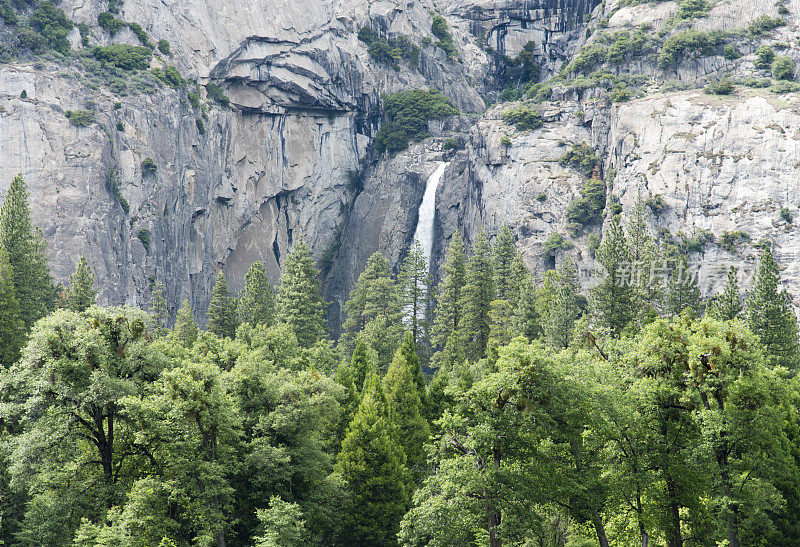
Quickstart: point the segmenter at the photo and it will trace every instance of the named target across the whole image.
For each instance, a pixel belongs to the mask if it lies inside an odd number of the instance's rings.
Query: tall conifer
[[[20,305],[14,289],[13,280],[13,272],[4,246],[0,242],[0,367],[8,367],[19,359],[21,348],[24,342],[24,324],[20,315]]]
[[[274,315],[274,293],[266,274],[266,270],[261,262],[256,261],[251,266],[245,276],[244,287],[241,292],[238,304],[238,315],[240,321],[254,326],[260,324],[269,326],[273,323]]]
[[[492,302],[495,298],[495,291],[491,252],[491,248],[484,233],[480,234],[475,243],[467,266],[465,286],[461,295],[463,315],[460,325],[461,334],[464,341],[467,359],[474,362],[485,356],[490,334],[492,321],[491,316]]]
[[[444,346],[451,334],[458,329],[463,312],[461,294],[466,281],[466,258],[464,244],[459,233],[455,233],[448,248],[443,266],[442,265],[443,276],[438,288],[436,298],[436,310],[434,323],[432,329],[432,341],[435,345],[440,347]]]
[[[90,266],[85,256],[81,256],[75,271],[69,278],[70,284],[68,292],[68,307],[74,311],[81,312],[96,304],[96,291],[93,287],[94,283],[94,275]]]
[[[230,294],[224,272],[220,270],[216,278],[207,314],[208,320],[208,331],[220,337],[227,337],[232,339],[235,337],[238,324],[236,299]]]
[[[635,286],[633,280],[634,271],[628,246],[618,214],[611,221],[597,254],[598,259],[605,269],[605,277],[591,289],[590,294],[593,315],[600,324],[610,329],[613,334],[619,335],[624,327],[635,317]]]
[[[320,273],[308,245],[301,239],[292,249],[288,255],[284,264],[275,302],[276,320],[291,326],[302,346],[309,346],[326,337],[326,323],[324,315],[324,302],[321,296],[319,277]]]

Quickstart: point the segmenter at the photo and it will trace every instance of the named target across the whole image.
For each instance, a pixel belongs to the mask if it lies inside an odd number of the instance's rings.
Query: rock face
[[[789,2],[788,25],[738,43],[739,59],[691,54],[669,69],[659,68],[653,54],[614,67],[617,75],[634,73],[651,78],[648,93],[618,104],[596,89],[554,86],[548,100],[536,106],[546,123],[533,131],[517,131],[500,120],[510,104],[485,109],[498,95],[495,77],[501,53],[513,57],[531,40],[545,80],[561,71],[584,45],[599,44],[604,33],[671,28],[680,7],[673,1],[628,6],[585,0],[487,2],[482,0],[262,0],[244,5],[222,4],[214,0],[125,0],[119,18],[142,25],[154,41],[168,39],[174,56],[163,59],[188,77],[219,84],[230,98],[232,107],[213,106],[202,124],[184,93],[165,86],[151,94],[116,95],[71,64],[49,59],[0,64],[0,194],[19,171],[30,184],[34,220],[46,233],[55,279],[64,282],[82,253],[88,257],[99,281],[101,303],[145,305],[153,280],[163,280],[172,311],[186,298],[202,320],[216,273],[222,267],[236,290],[253,260],[264,261],[274,282],[294,241],[305,237],[321,261],[334,329],[340,323],[342,306],[369,255],[380,250],[397,266],[410,244],[426,179],[441,159],[449,162],[438,193],[433,263],[440,263],[448,239],[458,230],[470,241],[482,230],[493,235],[504,222],[513,226],[528,265],[539,274],[565,256],[544,257],[543,244],[554,231],[568,235],[565,209],[579,194],[585,176],[557,162],[573,143],[589,143],[603,157],[603,173],[616,172],[611,189],[626,212],[639,200],[660,197],[666,206],[648,213],[653,231],[692,234],[704,229],[716,236],[743,231],[751,238],[732,249],[709,242],[696,257],[710,287],[721,279],[721,263],[753,264],[759,239],[773,241],[791,291],[800,293],[800,257],[796,256],[797,232],[781,208],[798,217],[797,167],[800,163],[800,104],[798,96],[738,86],[734,96],[710,96],[698,89],[710,76],[765,76],[753,66],[754,52],[761,43],[786,42],[781,54],[797,59],[795,18],[800,7]],[[380,124],[380,94],[427,86],[441,89],[466,115],[431,127],[432,137],[393,157],[378,157],[369,143]],[[760,14],[778,15],[772,2],[720,2],[692,24],[698,31],[747,26]],[[402,60],[396,68],[374,60],[356,34],[366,25],[384,39],[406,34],[421,48],[418,66]],[[91,25],[90,44],[137,43],[131,31],[120,31],[113,39],[95,24],[106,2],[63,0],[60,5],[71,19]],[[437,9],[447,19],[459,57],[450,61],[431,33],[432,13]],[[587,260],[589,234],[600,234],[602,226],[589,226],[573,237],[572,257]],[[83,109],[94,111],[95,122],[83,128],[71,125],[64,112]],[[457,137],[466,144],[463,150],[444,152],[444,139]],[[144,158],[154,159],[156,172],[143,173]],[[76,29],[69,38],[79,50],[81,40]],[[114,195],[114,180],[129,210]],[[674,81],[673,92],[659,84]]]

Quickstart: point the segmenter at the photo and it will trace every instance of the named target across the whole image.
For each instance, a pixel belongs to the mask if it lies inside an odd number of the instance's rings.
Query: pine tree
[[[13,282],[13,274],[7,252],[0,242],[0,367],[7,367],[16,362],[20,355],[20,350],[25,340],[24,325],[20,315],[20,304],[15,292]]]
[[[85,256],[81,256],[75,271],[69,278],[70,284],[68,295],[68,307],[74,311],[81,312],[96,304],[96,292],[93,288],[94,282],[94,275],[90,266]]]
[[[0,242],[6,249],[13,274],[14,289],[20,304],[20,314],[27,331],[39,319],[47,314],[53,307],[56,295],[50,274],[47,257],[44,252],[45,244],[40,231],[34,232],[31,223],[26,184],[21,175],[17,175],[13,180],[0,208]]]
[[[686,310],[691,312],[693,317],[699,317],[701,310],[701,295],[696,276],[690,271],[686,254],[681,254],[676,261],[676,266],[671,272],[667,286],[667,300],[666,311],[671,316],[678,316]]]
[[[492,246],[492,252],[496,299],[505,300],[512,306],[516,305],[520,290],[519,265],[521,259],[517,250],[512,231],[508,225],[504,224],[500,230]]]
[[[355,338],[359,333],[373,350],[377,353],[378,359],[377,365],[380,370],[385,370],[402,337],[402,305],[400,288],[392,277],[388,264],[381,253],[375,253],[369,258],[365,269],[359,277],[345,306],[346,318],[343,324],[342,346],[345,352],[352,351]]]
[[[443,277],[437,292],[437,304],[434,323],[432,329],[432,342],[439,347],[443,347],[452,332],[458,329],[462,314],[461,301],[461,294],[466,281],[466,256],[463,241],[459,233],[455,233],[449,246],[443,266]]]
[[[194,344],[198,335],[198,327],[195,321],[191,307],[188,300],[184,300],[178,311],[173,332],[175,336],[185,348],[191,348]]]
[[[463,317],[460,323],[460,331],[465,344],[465,352],[468,360],[473,362],[485,357],[491,329],[491,312],[492,302],[495,298],[495,292],[491,253],[491,248],[484,234],[480,234],[472,250],[466,273],[466,283],[461,294]]]
[[[411,334],[406,332],[403,344],[398,348],[383,380],[383,389],[386,396],[390,417],[398,433],[399,439],[407,458],[407,465],[417,477],[421,476],[425,465],[424,445],[427,441],[430,434],[430,428],[425,418],[425,385],[419,385],[422,374]]]
[[[367,346],[361,337],[357,338],[355,347],[350,362],[350,367],[352,371],[354,386],[358,393],[362,394],[364,389],[364,385],[369,372],[373,370],[372,365],[367,350]]]
[[[220,337],[235,338],[238,321],[236,309],[237,305],[236,299],[230,295],[226,279],[224,272],[220,270],[216,278],[207,314],[208,320],[208,331]]]
[[[266,274],[266,270],[261,262],[257,261],[251,265],[245,277],[245,282],[239,298],[238,311],[239,320],[243,323],[247,323],[254,326],[259,324],[269,326],[273,324],[274,308],[274,293]]]
[[[163,283],[156,281],[151,292],[151,297],[149,305],[150,316],[154,334],[159,337],[165,336],[167,330],[167,322],[169,318],[169,313],[167,303],[164,294],[165,287]]]
[[[276,321],[288,324],[295,333],[301,345],[307,347],[326,337],[326,324],[324,314],[324,303],[320,293],[319,272],[310,249],[302,239],[292,248],[284,265],[276,298]]]
[[[615,216],[611,221],[603,242],[597,252],[598,259],[605,269],[606,277],[590,290],[592,313],[600,324],[610,329],[613,334],[619,335],[624,327],[635,317],[635,287],[631,280],[632,268],[630,253],[620,221],[619,216]]]
[[[363,399],[354,418],[349,427],[336,463],[335,472],[342,480],[349,498],[348,510],[342,515],[345,523],[342,537],[348,545],[396,545],[396,536],[401,518],[409,507],[411,484],[405,456],[388,413],[386,401],[378,376],[373,372],[368,378]]]
[[[521,285],[518,303],[514,311],[514,316],[512,320],[514,333],[519,336],[523,336],[529,340],[533,340],[541,335],[541,331],[540,318],[536,306],[537,291],[530,273],[527,273],[523,278]]]
[[[798,344],[798,327],[796,318],[792,310],[788,292],[779,289],[781,281],[779,270],[770,250],[768,249],[763,252],[758,268],[756,282],[750,293],[746,306],[747,322],[752,332],[756,334],[763,345],[770,364],[784,366],[791,370],[797,370],[800,351]]]
[[[428,276],[427,261],[423,250],[419,242],[415,241],[403,263],[400,279],[400,283],[403,296],[403,309],[407,324],[411,329],[411,333],[416,346],[419,347],[424,337],[426,322],[428,295]]]
[[[576,265],[568,259],[556,270],[551,270],[545,273],[543,282],[538,292],[536,304],[545,340],[553,349],[560,350],[566,348],[570,342],[575,323],[580,314],[577,297],[578,293],[578,286],[576,274]]]
[[[713,317],[720,320],[725,321],[736,319],[741,316],[743,308],[742,299],[738,285],[737,270],[732,265],[728,272],[726,284],[721,292],[714,298],[709,307],[709,314]]]
[[[640,197],[636,203],[627,226],[627,235],[629,243],[632,272],[632,281],[636,289],[635,293],[637,316],[641,322],[645,322],[656,315],[655,307],[663,300],[663,287],[660,279],[651,276],[655,262],[658,258],[658,249],[653,237],[648,233],[644,202]]]

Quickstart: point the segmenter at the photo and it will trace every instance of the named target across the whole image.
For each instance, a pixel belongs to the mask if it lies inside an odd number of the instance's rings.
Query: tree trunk
[[[677,489],[671,476],[667,473],[666,481],[668,497],[668,524],[665,531],[666,541],[667,547],[683,547],[683,541],[680,526],[679,504],[677,500]]]
[[[600,547],[609,547],[609,544],[601,517],[597,510],[592,510],[592,522],[595,529]]]

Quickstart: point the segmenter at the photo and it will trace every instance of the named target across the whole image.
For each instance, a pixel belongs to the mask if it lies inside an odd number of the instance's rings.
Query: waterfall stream
[[[418,221],[414,236],[414,240],[419,241],[421,245],[429,266],[431,256],[433,241],[434,220],[436,208],[435,199],[437,190],[441,179],[448,164],[447,162],[439,162],[437,167],[427,180],[425,192],[418,213]]]

